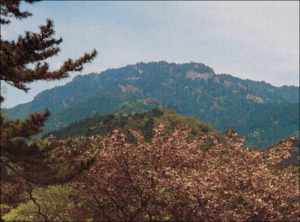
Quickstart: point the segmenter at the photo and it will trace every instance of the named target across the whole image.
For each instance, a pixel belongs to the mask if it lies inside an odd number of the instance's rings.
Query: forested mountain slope
[[[53,130],[58,129],[71,123],[75,121],[83,119],[96,113],[103,114],[103,115],[111,113],[115,114],[120,113],[133,113],[144,112],[155,108],[162,109],[173,108],[158,101],[151,98],[144,100],[138,100],[139,97],[135,95],[130,93],[122,92],[119,87],[108,87],[108,89],[104,91],[99,92],[85,100],[65,109],[51,118],[45,128],[44,133]]]
[[[54,113],[45,128],[46,131],[51,131],[92,115],[97,112],[101,114],[116,113],[130,113],[137,109],[141,112],[155,108],[172,108],[186,116],[192,115],[197,118],[207,122],[220,131],[235,125],[237,132],[241,135],[250,134],[249,144],[256,144],[259,148],[268,146],[273,143],[277,143],[279,139],[289,136],[299,131],[299,87],[291,86],[275,87],[267,83],[241,79],[225,74],[218,75],[209,67],[199,63],[179,64],[163,62],[153,62],[149,63],[139,63],[135,65],[131,65],[118,69],[111,69],[99,74],[92,74],[77,77],[65,86],[58,87],[41,93],[30,103],[21,105],[7,111],[12,118],[18,117],[22,118],[32,111],[43,111],[47,106]],[[142,101],[150,100],[158,104],[145,108]],[[139,101],[132,107],[127,106],[133,101]],[[37,100],[43,96],[42,103]],[[48,101],[45,96],[50,97]]]
[[[148,85],[152,85],[155,83],[159,85],[163,85],[174,90],[182,85],[187,86],[188,83],[196,83],[197,87],[195,93],[204,92],[200,89],[205,85],[209,85],[216,84],[221,87],[219,91],[227,90],[230,86],[236,88],[234,92],[236,94],[241,91],[249,93],[248,99],[260,101],[259,98],[266,102],[276,103],[280,101],[299,102],[299,87],[291,86],[275,87],[267,83],[248,80],[243,80],[226,74],[216,75],[212,69],[202,64],[195,63],[185,64],[177,64],[173,63],[169,64],[165,62],[153,62],[151,63],[139,63],[135,65],[129,65],[125,67],[116,69],[109,69],[99,74],[92,73],[87,75],[78,75],[70,82],[63,86],[56,87],[42,92],[37,95],[32,102],[21,104],[13,108],[8,109],[8,113],[12,119],[27,117],[30,112],[39,111],[43,111],[45,107],[49,107],[54,115],[64,109],[71,106],[76,103],[83,100],[96,93],[101,91],[110,85],[123,80],[131,82],[138,82],[150,81]],[[151,95],[152,88],[149,92]]]
[[[109,69],[101,73],[102,74],[91,73],[87,75],[78,75],[74,77],[72,81],[63,86],[54,87],[54,88],[46,90],[38,94],[34,99],[34,100],[28,103],[17,105],[16,107],[8,109],[9,116],[13,119],[20,118],[22,119],[27,118],[30,113],[38,111],[39,112],[43,112],[47,106],[49,107],[53,115],[81,101],[86,99],[96,93],[101,91],[110,85],[115,83],[115,82],[131,76],[132,70],[133,65],[129,65],[123,68],[115,69]]]
[[[63,127],[50,133],[53,135],[65,139],[71,137],[73,138],[81,136],[94,135],[108,135],[115,127],[119,128],[121,132],[126,134],[129,141],[133,143],[133,137],[129,131],[129,129],[138,130],[142,133],[146,141],[150,142],[153,135],[153,129],[158,128],[160,124],[165,124],[168,133],[172,133],[175,128],[180,126],[189,128],[191,130],[190,140],[200,135],[209,134],[221,140],[222,140],[222,136],[220,132],[212,127],[211,125],[204,122],[191,116],[187,117],[179,114],[172,110],[166,110],[164,111],[156,109],[144,113],[113,115],[115,114],[101,115],[97,113],[92,116],[70,124],[66,127]]]

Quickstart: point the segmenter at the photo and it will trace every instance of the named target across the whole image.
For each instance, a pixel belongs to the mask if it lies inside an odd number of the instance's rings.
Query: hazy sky
[[[85,52],[91,52],[95,47],[98,52],[98,56],[91,64],[87,64],[81,73],[73,73],[69,79],[51,82],[41,81],[30,84],[31,90],[27,93],[12,87],[8,87],[7,99],[3,105],[9,108],[19,104],[29,102],[41,91],[52,88],[57,85],[63,85],[72,80],[75,75],[94,72],[99,73],[109,68],[116,68],[139,62],[163,61],[179,63],[199,62],[211,67],[217,74],[226,73],[244,79],[249,79],[268,82],[275,86],[290,85],[299,86],[299,1],[272,1],[261,2],[237,1],[229,2],[211,1],[213,2],[195,1],[189,2],[169,1],[161,2],[157,1],[147,2],[138,1],[128,2],[113,1],[109,2],[99,1],[44,1],[33,4],[21,3],[21,9],[30,11],[34,16],[24,20],[18,20],[12,19],[11,25],[1,26],[1,34],[3,39],[15,39],[26,30],[38,32],[38,26],[46,23],[46,19],[50,18],[54,21],[56,37],[62,37],[61,51],[58,56],[49,59],[52,69],[56,69],[68,58],[77,59]]]

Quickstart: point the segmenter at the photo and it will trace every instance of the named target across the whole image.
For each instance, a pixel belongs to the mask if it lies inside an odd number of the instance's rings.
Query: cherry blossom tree
[[[124,221],[145,220],[181,220],[206,221],[210,220],[235,221],[295,221],[300,219],[299,204],[299,167],[285,166],[277,166],[284,159],[289,158],[292,147],[293,138],[287,139],[268,152],[263,152],[253,149],[243,149],[244,138],[240,138],[233,129],[225,132],[226,143],[212,137],[213,142],[208,150],[205,144],[208,136],[201,136],[192,142],[186,141],[190,131],[183,128],[176,129],[171,136],[167,136],[165,126],[161,124],[158,129],[154,129],[155,133],[151,143],[145,142],[142,134],[138,131],[131,131],[137,140],[137,145],[126,142],[126,137],[117,130],[113,130],[113,134],[102,139],[92,137],[90,146],[95,150],[84,155],[96,156],[96,161],[90,169],[75,181],[79,195],[89,199],[88,206],[95,220],[120,220]]]

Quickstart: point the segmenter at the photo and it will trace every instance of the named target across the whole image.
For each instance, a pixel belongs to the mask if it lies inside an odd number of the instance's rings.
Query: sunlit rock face
[[[189,70],[186,75],[186,78],[191,78],[189,79],[195,80],[195,78],[197,78],[204,79],[207,83],[207,79],[211,78],[216,74],[212,73],[200,73],[196,72],[193,70]]]
[[[249,94],[247,94],[246,97],[248,100],[253,100],[255,102],[260,103],[264,103],[264,100],[261,98],[260,97]]]

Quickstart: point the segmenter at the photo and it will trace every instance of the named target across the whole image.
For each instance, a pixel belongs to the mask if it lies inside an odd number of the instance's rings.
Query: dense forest
[[[77,76],[68,84],[38,94],[32,102],[20,105],[6,111],[11,118],[25,118],[30,112],[37,111],[42,112],[45,106],[52,110],[52,116],[44,128],[44,132],[53,131],[97,113],[103,115],[110,114],[128,114],[145,112],[154,108],[163,109],[170,108],[183,115],[188,116],[192,115],[196,118],[206,121],[221,132],[234,126],[240,135],[249,135],[249,139],[244,144],[248,146],[255,146],[259,149],[275,144],[281,139],[294,135],[299,135],[299,87],[290,86],[276,87],[266,83],[240,79],[232,76],[223,74],[219,75],[214,73],[213,69],[200,63],[179,64],[162,62],[140,63],[116,69],[110,69],[100,74],[92,74],[81,76]]]
[[[66,127],[50,132],[50,134],[60,138],[75,138],[80,136],[107,135],[112,132],[113,129],[118,129],[127,136],[127,140],[130,142],[134,142],[134,138],[131,134],[129,130],[139,130],[142,134],[147,142],[151,141],[153,134],[153,129],[158,127],[161,123],[165,125],[168,133],[170,134],[180,125],[185,127],[191,129],[191,134],[189,138],[191,140],[200,135],[209,134],[219,139],[222,139],[221,133],[213,128],[212,126],[200,120],[193,117],[186,117],[175,112],[176,111],[170,110],[163,111],[156,109],[143,113],[114,115],[114,114],[103,115],[97,114],[82,120],[73,123]]]

